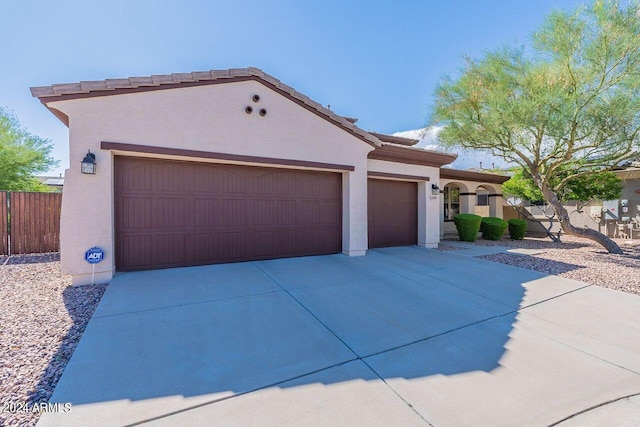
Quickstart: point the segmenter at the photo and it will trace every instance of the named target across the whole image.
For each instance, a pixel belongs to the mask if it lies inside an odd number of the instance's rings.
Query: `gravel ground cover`
[[[513,248],[539,249],[545,251],[540,254],[528,256],[503,253],[478,257],[491,261],[498,262],[581,281],[594,285],[600,286],[640,295],[640,240],[630,241],[619,239],[614,240],[626,252],[622,255],[611,255],[601,246],[587,239],[580,239],[572,236],[564,235],[561,243],[556,243],[547,238],[526,238],[520,241],[513,241],[507,238],[497,241],[490,241],[479,239],[473,244],[484,246],[505,246]]]
[[[33,411],[35,406],[48,401],[107,285],[72,287],[70,277],[61,275],[58,254],[0,257],[0,426],[34,426],[40,414]]]
[[[438,244],[438,250],[443,251],[453,251],[459,250],[463,249],[456,246],[449,245],[441,242],[441,243]]]

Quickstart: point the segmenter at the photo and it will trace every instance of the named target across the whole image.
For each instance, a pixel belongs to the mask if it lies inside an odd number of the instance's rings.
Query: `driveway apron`
[[[44,413],[39,426],[206,425],[429,425],[442,426],[547,425],[602,403],[640,392],[640,297],[449,252],[410,247],[370,250],[366,257],[321,256],[119,274],[111,282],[55,390],[51,402],[73,403],[70,413]]]

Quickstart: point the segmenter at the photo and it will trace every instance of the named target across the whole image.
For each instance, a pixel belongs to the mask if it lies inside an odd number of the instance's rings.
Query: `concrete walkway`
[[[442,243],[458,249],[459,250],[458,254],[460,255],[476,257],[479,256],[491,255],[500,253],[504,253],[520,255],[533,255],[546,252],[542,249],[511,248],[506,246],[482,246],[471,243],[459,241],[451,241],[447,240]]]
[[[208,425],[415,425],[454,426],[550,425],[587,409],[640,392],[640,297],[467,256],[458,251],[445,252],[409,247],[372,250],[366,257],[353,258],[335,255],[120,274],[113,279],[55,391],[51,402],[72,402],[71,412],[43,414],[39,426]],[[630,398],[616,406],[603,406],[616,421],[633,418],[637,399]],[[580,415],[586,420],[598,420],[595,410]]]

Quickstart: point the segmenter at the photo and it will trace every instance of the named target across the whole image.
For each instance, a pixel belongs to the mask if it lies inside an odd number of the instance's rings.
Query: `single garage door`
[[[139,270],[310,255],[338,253],[341,249],[342,212],[341,203],[341,175],[337,173],[173,161],[124,157],[115,157],[115,186],[116,268],[121,271]]]
[[[368,179],[368,234],[369,248],[411,245],[417,244],[417,183],[374,179]]]

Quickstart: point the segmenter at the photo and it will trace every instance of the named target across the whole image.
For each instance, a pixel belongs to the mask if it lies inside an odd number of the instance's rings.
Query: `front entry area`
[[[413,245],[417,244],[417,226],[418,222],[417,199],[417,182],[411,182],[374,179],[368,179],[368,236],[369,248],[375,248]]]
[[[336,253],[342,250],[342,182],[340,173],[275,168],[190,162],[127,157],[115,157],[115,243],[116,270],[127,271]]]

